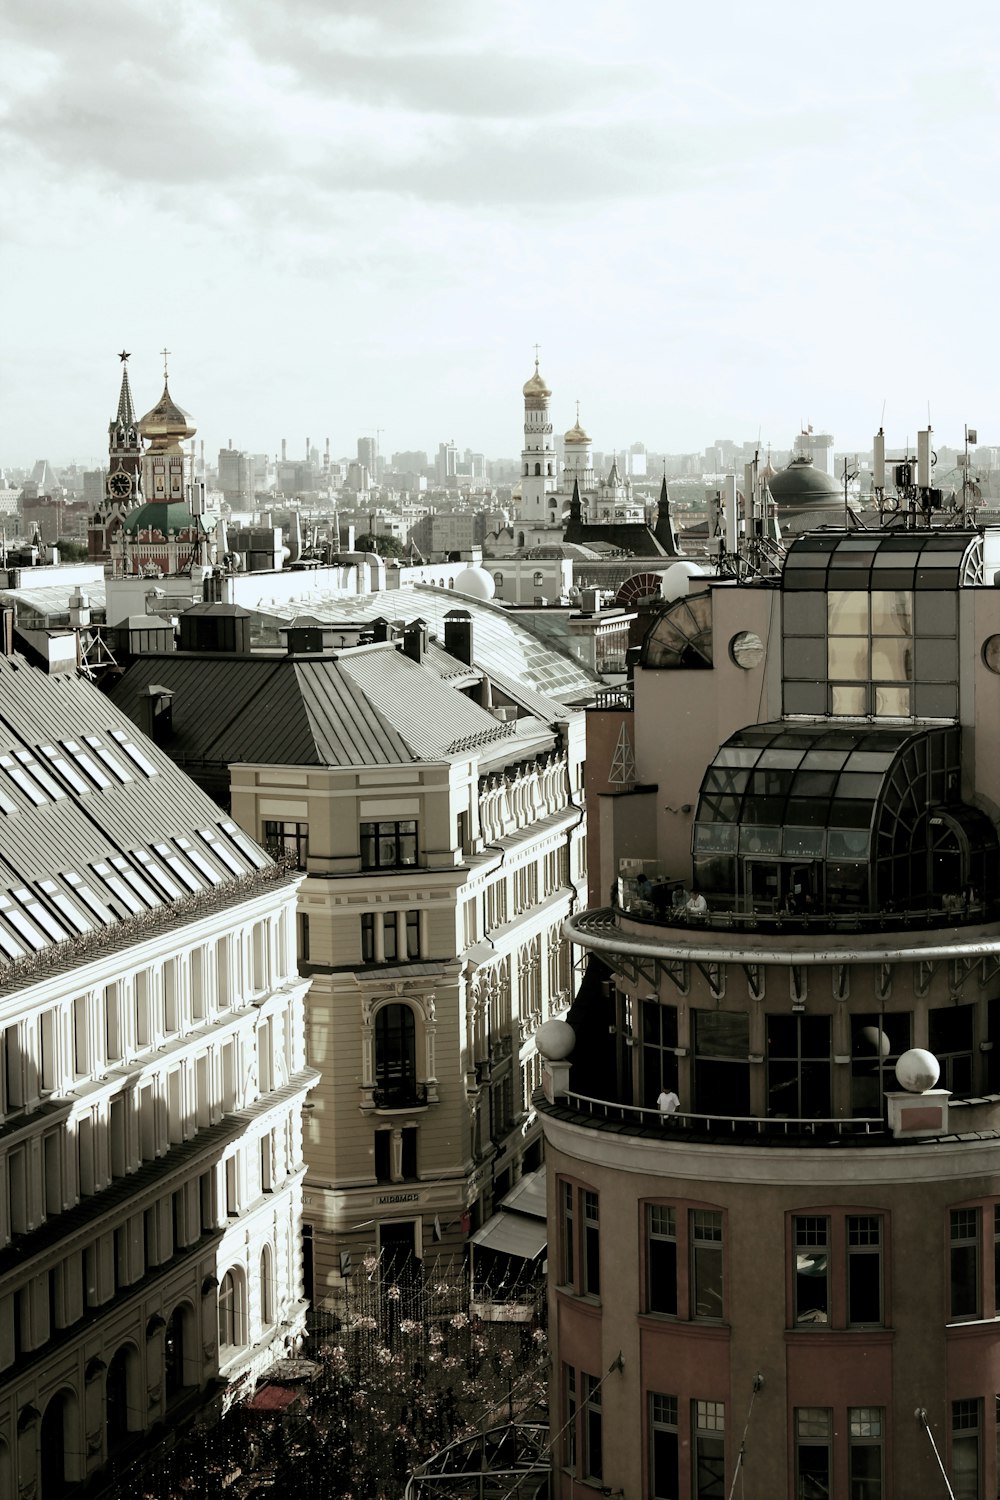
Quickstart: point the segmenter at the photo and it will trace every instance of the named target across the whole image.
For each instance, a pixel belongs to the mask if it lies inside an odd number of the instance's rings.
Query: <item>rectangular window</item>
[[[954,1319],[976,1318],[980,1316],[979,1232],[980,1220],[980,1208],[974,1207],[950,1210],[950,1316]]]
[[[828,1408],[804,1407],[795,1410],[795,1457],[796,1495],[820,1498],[831,1496],[831,1449],[833,1430],[832,1410]]]
[[[361,917],[361,950],[362,962],[370,963],[375,961],[375,913],[364,913]]]
[[[397,913],[389,912],[382,915],[382,925],[383,955],[386,962],[395,962],[398,957],[398,938]]]
[[[677,1314],[677,1235],[676,1212],[673,1207],[651,1204],[646,1208],[647,1222],[646,1263],[647,1281],[647,1311],[673,1315]]]
[[[691,1210],[690,1215],[691,1302],[691,1315],[692,1319],[717,1321],[723,1318],[723,1235],[721,1211]]]
[[[360,845],[362,869],[389,869],[415,865],[417,861],[417,825],[415,820],[362,822],[360,826]]]
[[[726,1500],[725,1487],[725,1456],[724,1449],[725,1415],[724,1403],[711,1401],[695,1400],[693,1404],[694,1448],[694,1500]]]
[[[420,933],[420,911],[407,911],[406,916],[406,934],[407,958],[411,960],[417,959],[421,956]]]
[[[603,1443],[600,1381],[598,1377],[583,1372],[584,1420],[584,1474],[587,1479],[601,1479],[603,1475]]]
[[[560,1184],[561,1214],[562,1285],[571,1286],[575,1283],[574,1206],[574,1189],[571,1183],[562,1180]]]
[[[563,1366],[564,1407],[563,1451],[562,1458],[564,1466],[572,1472],[576,1471],[577,1451],[577,1393],[575,1368],[569,1365]]]
[[[824,1216],[800,1216],[793,1219],[793,1246],[795,1257],[794,1318],[796,1325],[827,1325],[830,1319],[829,1254],[829,1219]]]
[[[846,1221],[847,1241],[847,1320],[849,1326],[879,1326],[882,1322],[881,1229],[881,1217],[877,1215],[849,1216]]]
[[[848,1418],[850,1500],[883,1500],[883,1448],[884,1414],[880,1407],[849,1408]]]
[[[286,856],[298,869],[306,869],[308,854],[308,824],[300,822],[278,821],[265,820],[263,824],[263,843],[272,857]]]
[[[981,1401],[977,1399],[965,1399],[952,1402],[951,1480],[955,1500],[981,1500]]]
[[[678,1034],[677,1006],[661,1005],[657,1000],[643,999],[641,1003],[642,1055],[642,1105],[647,1108],[655,1108],[658,1095],[664,1091],[678,1092],[678,1060],[677,1056]]]
[[[377,1129],[374,1133],[374,1157],[375,1175],[377,1183],[386,1183],[391,1181],[391,1129]]]
[[[583,1293],[597,1297],[600,1293],[600,1255],[598,1193],[587,1190],[582,1193],[584,1242],[583,1249]]]
[[[649,1393],[649,1446],[650,1500],[679,1500],[679,1456],[678,1405],[676,1396]]]
[[[308,962],[310,958],[310,937],[309,914],[300,912],[297,915],[297,937],[298,957],[303,962]]]

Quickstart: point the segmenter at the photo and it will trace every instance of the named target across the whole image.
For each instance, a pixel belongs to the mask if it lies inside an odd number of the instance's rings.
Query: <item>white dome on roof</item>
[[[481,600],[491,600],[495,596],[496,586],[492,575],[483,567],[471,566],[464,569],[455,577],[453,590]]]

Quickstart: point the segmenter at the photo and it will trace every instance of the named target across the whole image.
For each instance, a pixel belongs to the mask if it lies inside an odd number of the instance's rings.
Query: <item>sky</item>
[[[93,461],[105,453],[124,347],[140,412],[159,398],[166,346],[172,396],[191,413],[210,457],[223,445],[296,455],[329,439],[334,457],[355,452],[357,437],[377,434],[382,453],[454,442],[495,457],[521,450],[522,387],[539,344],[557,432],[581,416],[598,449],[696,450],[725,436],[787,447],[802,423],[834,433],[837,449],[866,448],[883,419],[889,443],[902,444],[931,419],[938,443],[960,442],[967,421],[985,442],[1000,443],[1000,366],[991,340],[1000,207],[1000,9],[995,0],[846,0],[807,7],[798,0],[532,0],[86,0],[5,0],[0,17],[0,463]]]

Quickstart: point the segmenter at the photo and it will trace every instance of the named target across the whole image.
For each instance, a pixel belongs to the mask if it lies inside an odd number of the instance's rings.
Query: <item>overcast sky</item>
[[[98,458],[117,399],[118,349],[130,349],[133,390],[142,411],[159,397],[164,344],[173,396],[192,413],[209,455],[225,443],[273,453],[285,436],[292,454],[330,438],[334,456],[353,451],[357,437],[382,427],[382,452],[456,442],[495,457],[520,451],[523,384],[538,341],[558,431],[573,424],[575,399],[599,449],[632,444],[685,452],[725,436],[787,446],[801,421],[834,432],[838,447],[868,446],[884,410],[889,441],[902,443],[931,417],[939,443],[960,440],[963,421],[1000,443],[995,320],[1000,138],[1000,7],[995,0],[846,0],[812,6],[789,0],[309,0],[5,0],[0,17],[0,74],[3,78],[0,463]]]

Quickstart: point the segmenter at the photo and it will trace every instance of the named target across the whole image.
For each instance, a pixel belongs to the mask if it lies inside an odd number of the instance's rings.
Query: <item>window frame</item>
[[[360,822],[359,847],[361,870],[394,870],[417,867],[419,858],[418,819],[383,819],[379,820],[364,820]],[[392,842],[392,858],[383,858],[383,842]],[[405,857],[412,852],[412,857]]]

